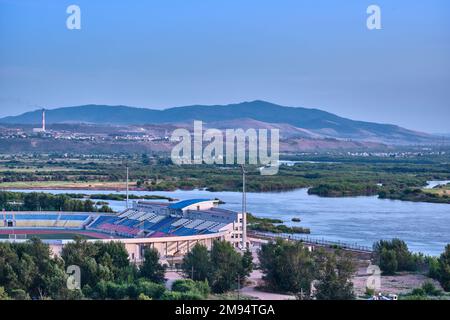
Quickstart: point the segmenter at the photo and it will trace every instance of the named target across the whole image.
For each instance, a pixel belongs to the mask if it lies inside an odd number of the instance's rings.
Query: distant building
[[[33,128],[33,132],[37,133],[42,132],[46,132],[46,126],[45,113],[45,109],[42,109],[42,124],[41,128]]]

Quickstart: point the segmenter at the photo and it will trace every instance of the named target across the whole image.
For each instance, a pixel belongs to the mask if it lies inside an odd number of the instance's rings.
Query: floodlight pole
[[[247,247],[247,230],[246,203],[246,173],[244,165],[241,166],[242,172],[242,248],[244,251]]]
[[[126,207],[128,210],[129,206],[129,169],[127,164],[126,169]]]

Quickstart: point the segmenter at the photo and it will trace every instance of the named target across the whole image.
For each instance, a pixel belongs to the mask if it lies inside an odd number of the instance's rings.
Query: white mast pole
[[[126,169],[126,207],[128,210],[129,206],[129,169],[127,164]]]
[[[43,109],[42,112],[42,131],[45,132],[46,130],[46,124],[45,113],[45,109]]]
[[[243,250],[245,250],[247,246],[246,247],[247,241],[247,227],[246,206],[246,174],[244,165],[242,165],[242,246]]]

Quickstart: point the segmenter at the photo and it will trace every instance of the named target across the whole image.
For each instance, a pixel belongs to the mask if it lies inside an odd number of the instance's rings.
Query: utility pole
[[[246,205],[246,175],[245,166],[243,165],[241,166],[242,172],[242,248],[244,251],[247,247],[247,226]]]
[[[240,300],[240,276],[238,273],[237,278],[237,300]]]

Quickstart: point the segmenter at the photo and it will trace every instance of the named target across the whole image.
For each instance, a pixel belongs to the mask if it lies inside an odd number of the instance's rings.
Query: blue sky
[[[121,0],[0,0],[0,116],[19,114],[42,106],[51,108],[92,103],[160,108],[194,104],[223,104],[260,99],[286,105],[318,108],[354,119],[398,124],[409,128],[431,132],[450,132],[450,1],[446,0],[344,0],[138,0],[129,1]],[[382,12],[382,30],[369,31],[366,27],[366,8],[371,4],[380,5]],[[81,30],[67,30],[66,25],[66,9],[71,3],[81,7]]]

